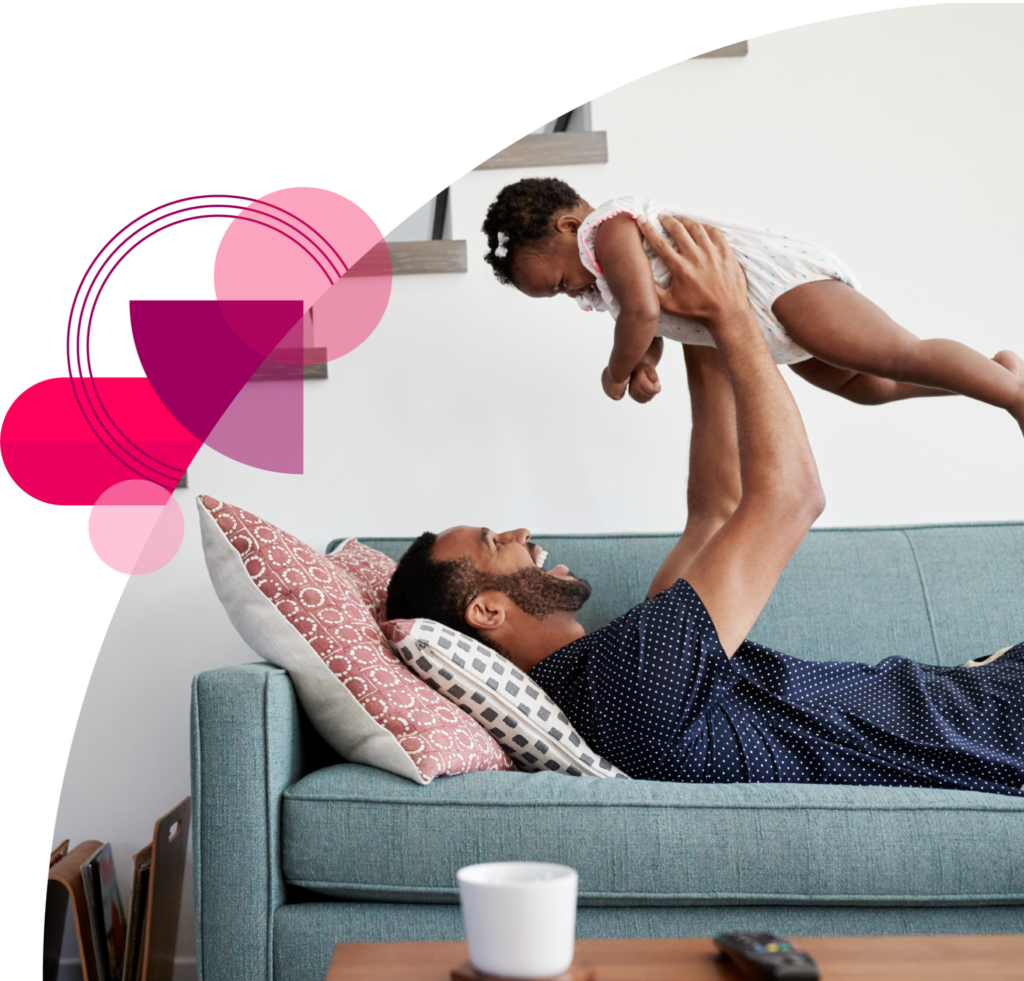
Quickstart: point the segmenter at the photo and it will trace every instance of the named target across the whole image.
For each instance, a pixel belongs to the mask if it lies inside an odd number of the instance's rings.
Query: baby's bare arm
[[[643,404],[648,402],[660,392],[661,386],[656,367],[661,358],[663,349],[663,337],[656,336],[632,373],[628,386],[629,396],[639,403]]]
[[[621,213],[599,225],[595,243],[598,261],[609,286],[620,307],[620,314],[616,322],[614,343],[607,370],[610,381],[624,389],[634,370],[649,350],[656,333],[660,312],[659,302],[649,260],[644,252],[642,237],[631,214]]]
[[[641,358],[639,364],[648,364],[654,368],[659,364],[663,354],[664,343],[663,338],[655,335],[648,349]]]

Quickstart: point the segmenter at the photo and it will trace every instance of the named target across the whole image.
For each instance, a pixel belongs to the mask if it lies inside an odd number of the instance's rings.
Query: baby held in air
[[[553,178],[527,178],[504,188],[489,208],[483,227],[490,249],[485,257],[499,280],[534,298],[569,295],[585,310],[608,311],[615,319],[614,344],[601,380],[606,395],[619,400],[628,391],[637,402],[647,402],[661,390],[656,368],[665,337],[682,343],[714,346],[704,326],[662,311],[662,290],[669,285],[668,269],[644,240],[643,225],[669,235],[674,215],[719,228],[745,271],[751,309],[776,363],[787,364],[810,383],[860,404],[874,405],[913,397],[962,394],[1007,410],[1024,430],[1024,358],[1005,350],[990,359],[956,340],[920,339],[899,325],[863,294],[856,276],[837,256],[814,244],[766,230],[706,218],[635,197],[614,198],[595,209],[565,183]]]

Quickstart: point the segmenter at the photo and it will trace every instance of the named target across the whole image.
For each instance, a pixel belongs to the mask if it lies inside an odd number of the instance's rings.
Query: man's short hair
[[[468,558],[451,561],[436,561],[430,556],[438,535],[426,531],[414,541],[400,560],[389,585],[386,604],[387,616],[391,619],[430,618],[470,636],[481,643],[488,643],[465,621],[464,612],[469,603],[479,592],[477,571]]]

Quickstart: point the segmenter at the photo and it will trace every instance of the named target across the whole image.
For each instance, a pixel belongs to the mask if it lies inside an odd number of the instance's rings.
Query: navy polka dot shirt
[[[680,581],[598,631],[578,639],[539,662],[531,672],[591,746],[634,778],[687,782],[779,782],[955,788],[1024,796],[1024,643],[978,667],[934,667],[894,655],[874,666],[856,662],[809,662],[746,641],[728,660],[704,605],[685,579]]]

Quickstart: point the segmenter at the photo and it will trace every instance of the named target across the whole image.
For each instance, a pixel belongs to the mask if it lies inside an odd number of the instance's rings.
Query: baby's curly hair
[[[547,238],[553,230],[553,221],[561,212],[574,210],[585,202],[574,189],[564,182],[555,178],[526,178],[503,188],[489,207],[482,228],[488,238],[489,252],[483,257],[502,284],[513,285],[512,272],[513,262],[518,252]],[[499,256],[494,253],[501,243],[506,253]],[[499,232],[504,237],[499,244]]]

